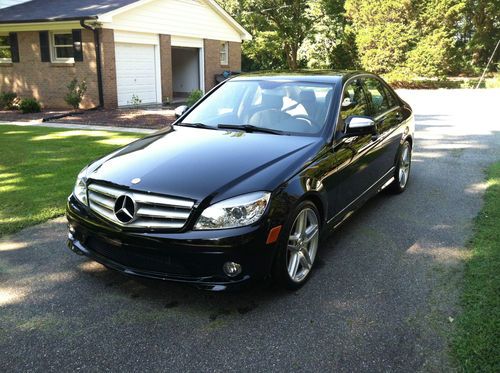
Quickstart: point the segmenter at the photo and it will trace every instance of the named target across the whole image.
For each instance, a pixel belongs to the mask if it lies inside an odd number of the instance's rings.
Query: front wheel
[[[309,277],[314,264],[318,248],[320,235],[320,222],[318,210],[312,202],[308,201],[303,201],[294,210],[285,226],[284,234],[281,240],[278,254],[273,271],[273,276],[279,284],[290,289],[298,289],[307,281]]]
[[[401,146],[399,152],[394,176],[394,180],[389,187],[388,190],[393,193],[397,194],[401,193],[406,190],[410,174],[411,167],[411,163],[412,149],[411,144],[406,140]]]

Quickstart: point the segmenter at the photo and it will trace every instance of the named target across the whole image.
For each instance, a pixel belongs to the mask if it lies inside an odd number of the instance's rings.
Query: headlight
[[[87,196],[86,179],[87,171],[87,167],[86,167],[78,174],[77,179],[74,188],[73,193],[76,198],[82,203],[85,205],[88,205]]]
[[[225,200],[208,207],[203,212],[199,218],[195,226],[195,230],[216,229],[222,229],[238,227],[249,225],[259,220],[264,213],[270,198],[270,192],[254,192]]]

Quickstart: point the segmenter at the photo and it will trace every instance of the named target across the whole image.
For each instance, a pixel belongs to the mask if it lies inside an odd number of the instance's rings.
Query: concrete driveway
[[[446,335],[453,327],[453,321],[459,310],[456,303],[462,270],[462,260],[467,254],[464,245],[471,234],[472,222],[481,207],[485,166],[500,158],[499,90],[441,90],[437,91],[402,91],[401,95],[414,106],[417,122],[416,146],[409,190],[400,196],[378,195],[328,239],[322,248],[315,274],[306,286],[294,293],[258,288],[237,294],[207,293],[188,287],[126,277],[71,253],[65,246],[65,222],[63,218],[26,230],[0,241],[0,364],[3,371],[125,370],[130,371],[313,371],[438,371],[451,369],[446,352]]]

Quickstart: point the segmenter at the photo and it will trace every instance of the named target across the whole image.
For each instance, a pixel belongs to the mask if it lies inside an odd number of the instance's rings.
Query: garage
[[[129,43],[116,43],[115,48],[116,73],[117,85],[117,97],[119,106],[125,106],[135,104],[146,104],[161,103],[161,93],[159,85],[160,80],[159,75],[157,45]],[[139,99],[134,102],[134,96]]]

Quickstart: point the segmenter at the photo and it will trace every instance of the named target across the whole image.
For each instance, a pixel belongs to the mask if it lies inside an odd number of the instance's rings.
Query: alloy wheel
[[[410,169],[411,156],[411,152],[410,148],[408,144],[406,144],[402,150],[401,153],[400,163],[399,168],[399,184],[401,188],[405,187],[408,180]]]
[[[293,224],[290,235],[288,239],[287,252],[287,266],[288,274],[291,280],[297,283],[302,282],[308,275],[313,265],[318,247],[319,237],[319,228],[317,214],[310,208],[304,208],[297,216]]]

